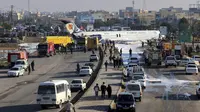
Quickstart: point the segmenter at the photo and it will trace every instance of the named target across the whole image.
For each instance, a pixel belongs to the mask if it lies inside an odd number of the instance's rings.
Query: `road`
[[[0,112],[37,112],[35,111],[47,112],[58,111],[58,109],[54,109],[42,110],[41,109],[39,105],[36,105],[36,96],[37,88],[40,82],[48,80],[57,79],[64,79],[68,81],[69,83],[75,78],[82,78],[86,81],[88,81],[89,77],[90,76],[85,76],[81,77],[79,76],[75,73],[76,65],[79,61],[80,65],[82,65],[89,61],[89,55],[93,53],[89,52],[85,53],[81,52],[76,52],[71,55],[71,54],[64,55],[64,54],[48,58],[34,58],[30,59],[30,61],[34,59],[35,60],[36,68],[35,66],[36,71],[32,72],[31,75],[28,75],[22,76],[18,78],[7,78],[6,74],[4,69],[2,73],[1,71],[0,82]],[[73,98],[77,92],[71,94]],[[93,64],[97,65],[97,61]]]
[[[184,67],[176,67],[178,68],[171,67],[167,68],[154,66],[155,67],[145,68],[145,71],[149,78],[150,79],[154,78],[159,79],[165,81],[165,85],[167,86],[163,86],[158,84],[158,86],[147,86],[143,93],[143,97],[141,102],[137,102],[136,105],[136,112],[199,112],[200,103],[195,94],[196,85],[183,85],[173,86],[173,87],[169,89],[170,86],[169,84],[174,81],[184,80],[189,81],[199,81],[200,79],[199,75],[186,75],[184,72]],[[132,48],[133,52],[139,52],[143,49],[139,48],[142,45],[137,43],[135,44],[130,46],[130,45],[123,46],[126,52],[128,49]],[[164,74],[168,72],[173,72],[174,74],[175,75]],[[165,91],[169,90],[169,92]]]

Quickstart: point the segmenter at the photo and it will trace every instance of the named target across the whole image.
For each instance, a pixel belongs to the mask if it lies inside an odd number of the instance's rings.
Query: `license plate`
[[[44,100],[48,100],[50,98],[48,97],[43,97]]]

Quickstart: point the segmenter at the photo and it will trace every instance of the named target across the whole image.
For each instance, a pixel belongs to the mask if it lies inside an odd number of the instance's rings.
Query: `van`
[[[132,93],[134,95],[135,99],[139,99],[137,100],[141,101],[142,95],[142,88],[140,82],[129,82],[126,84],[126,87],[125,91],[128,92]]]
[[[68,82],[69,81],[63,80],[50,80],[52,81],[41,82],[39,85],[37,95],[37,104],[40,104],[42,109],[44,109],[48,107],[49,106],[56,106],[56,108],[61,108],[63,103],[67,102],[66,101],[70,100],[71,97],[71,93],[70,86]]]

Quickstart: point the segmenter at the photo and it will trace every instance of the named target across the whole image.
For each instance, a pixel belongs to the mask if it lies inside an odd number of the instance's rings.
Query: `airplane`
[[[161,31],[155,30],[151,30],[135,31],[94,31],[86,32],[88,31],[83,31],[77,27],[77,26],[74,22],[67,20],[61,20],[65,25],[66,28],[69,33],[74,35],[78,37],[80,37],[86,35],[88,36],[93,35],[101,35],[104,40],[121,41],[127,42],[134,41],[142,41],[154,38],[157,39],[159,38],[160,32]]]

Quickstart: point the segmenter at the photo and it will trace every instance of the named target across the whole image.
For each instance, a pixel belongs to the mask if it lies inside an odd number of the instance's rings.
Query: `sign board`
[[[160,30],[160,35],[167,35],[167,31],[168,33],[167,28],[166,26],[160,26],[159,32]]]

